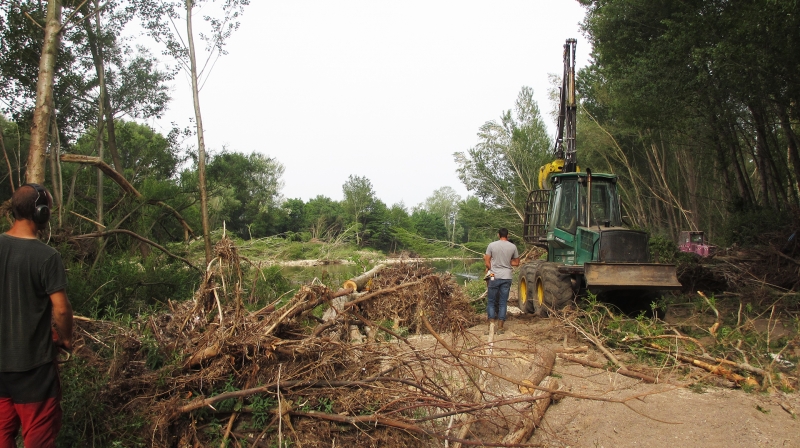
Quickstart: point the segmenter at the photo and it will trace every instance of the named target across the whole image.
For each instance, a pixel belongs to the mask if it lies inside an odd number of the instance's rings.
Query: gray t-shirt
[[[511,260],[519,257],[517,247],[512,243],[506,240],[498,240],[489,244],[485,254],[491,256],[491,269],[495,274],[495,279],[513,279],[513,269],[511,265]]]
[[[36,239],[23,239],[0,233],[0,372],[23,372],[51,362],[55,359],[56,351],[51,332],[52,306],[49,295],[66,288],[67,282],[66,273],[60,255],[55,249]]]

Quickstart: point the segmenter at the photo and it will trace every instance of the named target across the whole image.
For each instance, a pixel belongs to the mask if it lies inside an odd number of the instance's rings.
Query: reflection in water
[[[437,272],[449,272],[454,275],[461,278],[473,280],[482,276],[484,268],[481,259],[471,258],[466,259],[458,259],[438,260],[430,263]]]

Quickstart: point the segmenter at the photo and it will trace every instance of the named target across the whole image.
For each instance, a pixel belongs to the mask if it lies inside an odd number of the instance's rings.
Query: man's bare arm
[[[56,344],[68,351],[72,350],[73,324],[73,313],[71,305],[67,297],[65,290],[60,290],[50,294],[50,298],[52,305],[52,310],[53,318],[59,338]]]
[[[510,263],[513,267],[519,266],[520,263],[520,259],[518,258],[513,258]]]
[[[485,254],[484,257],[484,263],[487,270],[490,270],[491,268],[491,255]]]

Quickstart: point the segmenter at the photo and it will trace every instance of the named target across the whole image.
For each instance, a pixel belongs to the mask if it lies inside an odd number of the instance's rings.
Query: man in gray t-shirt
[[[508,240],[508,229],[500,228],[498,232],[499,240],[493,242],[488,245],[484,258],[485,265],[487,270],[487,312],[490,325],[495,322],[498,334],[504,334],[503,326],[506,319],[507,302],[513,276],[513,268],[519,265],[519,254],[515,245]]]

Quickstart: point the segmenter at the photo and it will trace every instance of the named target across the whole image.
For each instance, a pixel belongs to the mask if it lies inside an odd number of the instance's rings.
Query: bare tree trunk
[[[761,170],[762,180],[762,188],[764,188],[765,199],[765,203],[777,210],[782,208],[779,194],[783,191],[779,189],[779,182],[778,178],[779,174],[775,169],[776,168],[769,149],[768,138],[766,127],[766,118],[762,107],[748,106],[753,119],[756,132],[756,149],[758,156],[758,165]]]
[[[108,150],[111,156],[113,165],[116,171],[122,174],[123,170],[121,158],[117,149],[115,135],[114,112],[111,107],[111,100],[107,90],[105,81],[104,54],[102,44],[97,37],[101,35],[100,9],[99,0],[95,0],[95,24],[96,32],[92,27],[88,20],[83,22],[96,71],[98,77],[102,109],[104,113],[107,134]]]
[[[120,155],[116,143],[116,134],[114,118],[114,111],[111,107],[110,97],[107,91],[104,97],[105,102],[104,107],[106,118],[106,124],[107,144],[108,150],[112,158],[112,162],[114,165],[115,170],[124,175],[124,169]]]
[[[103,136],[104,112],[104,108],[106,101],[106,95],[105,72],[101,44],[95,39],[96,45],[92,52],[99,83],[98,114],[97,125],[97,135],[96,139],[97,153],[100,160],[104,160],[104,141]],[[103,182],[104,178],[102,170],[97,169],[97,186],[96,209],[97,231],[101,232],[105,230],[104,221],[104,199]],[[95,36],[101,36],[101,28],[99,10],[95,8],[95,22],[96,32]],[[102,257],[102,249],[104,246],[103,239],[101,236],[97,241],[98,248],[96,261]],[[91,35],[91,23],[86,22],[87,35]],[[98,2],[95,0],[96,8]]]
[[[60,41],[60,36],[62,29],[61,20],[62,4],[61,0],[48,0],[47,18],[44,33],[44,41],[40,60],[37,86],[36,103],[31,130],[31,138],[26,173],[26,182],[34,182],[43,183],[45,172],[46,149],[48,142],[47,136],[52,112],[52,103],[55,64]]]
[[[756,191],[751,181],[746,169],[746,157],[745,150],[739,140],[735,129],[729,129],[730,133],[728,134],[729,146],[731,152],[734,158],[735,170],[737,181],[744,190],[747,196],[742,196],[750,206],[757,204],[757,196]]]
[[[800,146],[800,140],[792,128],[789,116],[786,110],[780,106],[777,107],[780,118],[781,126],[787,140],[787,158],[791,165],[793,170],[791,171],[794,175],[794,187],[799,194],[800,192],[800,151],[797,146]]]
[[[687,200],[689,204],[688,218],[689,230],[699,230],[700,222],[700,206],[698,202],[699,177],[698,172],[702,168],[697,165],[697,159],[693,160],[688,151],[681,149],[677,149],[674,153],[683,181],[678,183],[677,188],[684,187]],[[677,237],[677,233],[672,236]]]
[[[206,263],[209,264],[212,258],[208,211],[205,171],[205,149],[203,129],[199,96],[197,68],[193,36],[192,21],[192,0],[185,0],[189,54],[191,66],[191,76],[198,144],[198,171],[201,208],[201,217],[206,259]]]
[[[4,157],[8,170],[9,176],[9,180],[12,193],[14,192],[16,188],[13,179],[13,172],[9,157],[8,156],[4,142],[3,133],[3,129],[0,128],[0,149],[2,149]]]
[[[61,228],[63,216],[63,186],[61,182],[61,175],[60,162],[58,158],[60,154],[60,141],[57,122],[55,115],[51,115],[50,146],[51,186],[50,192],[53,197],[56,208],[58,211],[58,226]]]

